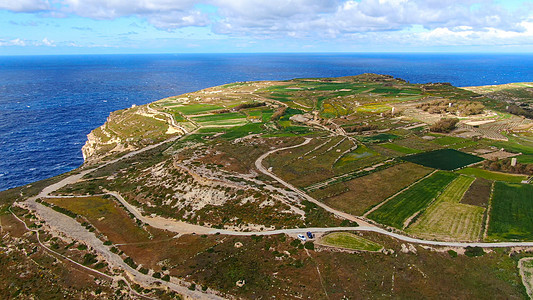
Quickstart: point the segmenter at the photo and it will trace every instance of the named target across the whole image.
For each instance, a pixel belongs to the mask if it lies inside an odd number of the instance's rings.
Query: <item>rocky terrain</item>
[[[0,228],[3,234],[0,257],[3,268],[0,292],[2,298],[30,297],[105,298],[313,298],[449,298],[452,289],[456,298],[528,298],[532,284],[530,259],[533,246],[533,185],[533,122],[524,115],[508,109],[509,99],[504,92],[495,97],[483,88],[460,89],[445,83],[414,84],[386,75],[366,74],[351,77],[299,79],[280,81],[233,83],[169,98],[111,113],[104,125],[91,132],[83,149],[85,165],[67,174],[0,193]],[[75,278],[66,277],[69,272],[80,275]]]

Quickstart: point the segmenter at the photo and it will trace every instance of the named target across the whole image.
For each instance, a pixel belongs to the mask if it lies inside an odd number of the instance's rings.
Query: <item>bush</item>
[[[190,290],[195,290],[196,288],[196,284],[192,283],[194,284],[192,284],[187,288]]]
[[[294,247],[298,247],[301,243],[299,239],[293,239],[295,240],[291,241],[290,245]]]
[[[124,260],[124,262],[134,269],[137,269],[138,266],[135,263],[132,258],[128,256]]]
[[[151,275],[155,278],[156,278],[160,279],[161,277],[161,273],[160,272],[156,272]]]
[[[465,251],[465,255],[469,257],[476,257],[481,256],[485,254],[484,250],[480,247],[474,247],[468,246]]]
[[[430,127],[430,131],[435,132],[443,133],[447,133],[451,131],[456,128],[456,124],[460,121],[456,118],[442,118]]]
[[[457,252],[453,250],[448,250],[448,255],[449,253],[450,257],[454,258],[458,256]]]
[[[167,273],[167,275],[164,275],[161,279],[168,282],[169,280],[170,282],[170,277]]]
[[[307,241],[306,243],[305,241],[304,248],[310,250],[314,250],[315,248],[314,243],[310,241]]]
[[[103,244],[107,246],[111,245],[113,243],[110,241],[105,241]]]
[[[148,275],[149,270],[147,268],[141,267],[139,270],[139,272],[146,275],[147,273]]]
[[[278,108],[271,117],[270,121],[275,121],[281,118],[285,113],[287,109],[287,107],[285,106],[281,106],[283,107]]]
[[[83,258],[84,260],[82,264],[87,266],[93,264],[97,262],[96,257],[97,256],[89,253],[86,253]]]

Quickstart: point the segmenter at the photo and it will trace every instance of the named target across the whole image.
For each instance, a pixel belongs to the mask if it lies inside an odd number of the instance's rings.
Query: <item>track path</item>
[[[354,227],[302,228],[286,229],[255,232],[242,232],[227,230],[222,230],[195,225],[159,217],[147,217],[142,215],[137,208],[131,205],[116,192],[107,192],[115,197],[132,213],[138,218],[151,226],[179,233],[218,234],[242,236],[286,234],[295,235],[309,231],[317,233],[323,233],[335,231],[362,231],[379,233],[406,242],[427,245],[453,247],[459,247],[476,246],[485,248],[506,247],[533,247],[533,242],[506,242],[494,243],[434,241],[419,239],[388,231],[360,219],[352,215],[334,209],[308,195],[292,185],[266,169],[263,165],[264,159],[273,153],[280,151],[304,146],[310,142],[312,138],[306,138],[300,145],[274,149],[262,155],[256,160],[255,165],[259,171],[271,177],[287,188],[295,192],[303,198],[315,204],[341,218],[355,222],[360,226]],[[109,247],[73,219],[37,202],[36,199],[50,197],[51,193],[67,185],[75,183],[84,176],[101,168],[126,158],[131,157],[164,144],[177,140],[181,136],[175,136],[163,142],[146,147],[129,153],[119,158],[106,162],[99,166],[89,169],[85,169],[78,173],[69,176],[56,183],[45,187],[38,195],[28,198],[23,205],[32,210],[44,220],[51,228],[83,242],[94,249],[100,255],[105,258],[110,265],[117,266],[124,270],[132,280],[149,286],[158,282],[187,297],[209,299],[221,299],[217,295],[188,290],[187,284],[174,278],[169,282],[163,282],[148,275],[143,274],[132,268],[123,261],[121,257],[111,252]]]
[[[160,284],[179,293],[184,296],[193,299],[223,299],[215,294],[198,291],[192,291],[187,288],[188,284],[176,278],[172,278],[170,282],[162,281],[151,276],[143,274],[127,265],[120,256],[111,252],[110,247],[103,244],[103,242],[79,223],[73,219],[35,201],[40,198],[47,198],[53,192],[67,185],[75,183],[85,175],[111,164],[154,148],[166,143],[176,141],[181,136],[175,136],[163,142],[146,147],[129,153],[121,157],[105,163],[95,168],[87,169],[65,178],[58,182],[44,188],[38,195],[29,198],[24,202],[24,206],[35,212],[52,230],[62,233],[89,246],[108,262],[111,266],[118,267],[125,271],[130,279],[145,286],[152,286],[156,284]],[[49,248],[40,243],[45,249]],[[96,271],[91,269],[92,273]],[[106,273],[105,276],[109,277]]]

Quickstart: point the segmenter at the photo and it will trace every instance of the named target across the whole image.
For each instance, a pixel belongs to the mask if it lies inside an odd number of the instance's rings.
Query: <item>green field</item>
[[[441,171],[437,171],[430,176],[425,178],[408,189],[395,196],[380,207],[368,215],[369,218],[379,223],[395,227],[401,229],[404,227],[404,223],[411,217],[425,207],[436,197],[442,189],[458,176],[457,174]]]
[[[214,114],[195,117],[191,118],[194,121],[200,123],[205,126],[224,125],[237,125],[246,123],[246,116],[242,114],[238,113],[223,113],[221,114]]]
[[[385,148],[393,150],[401,153],[408,154],[414,154],[419,153],[422,151],[415,149],[406,147],[391,143],[382,143],[384,144],[380,144],[380,146]]]
[[[400,137],[398,136],[393,134],[381,133],[383,134],[372,135],[374,136],[369,136],[357,137],[357,139],[363,142],[368,143],[376,143],[383,142],[391,140],[397,139]]]
[[[470,168],[465,168],[458,171],[458,173],[469,175],[480,178],[497,181],[503,181],[513,183],[519,183],[523,180],[527,179],[529,176],[522,175],[518,175],[510,174],[499,172],[495,172],[482,169],[469,167]]]
[[[479,157],[452,149],[439,149],[441,150],[436,150],[408,156],[402,157],[402,159],[408,161],[430,167],[443,170],[453,170],[475,163],[482,161],[483,159]]]
[[[443,136],[435,139],[431,142],[438,144],[439,145],[450,145],[459,143],[463,143],[469,140],[463,138],[447,136]]]
[[[383,246],[379,244],[366,239],[352,233],[344,232],[335,232],[329,234],[325,236],[320,239],[320,243],[329,246],[340,247],[354,250],[373,251],[377,251],[382,250]]]
[[[185,115],[192,115],[205,113],[216,110],[224,109],[224,107],[216,105],[206,104],[189,104],[182,106],[172,107],[171,109],[179,112]]]
[[[481,233],[485,208],[477,206],[459,203],[474,180],[474,178],[466,176],[458,176],[444,191],[424,212],[417,220],[417,221],[408,228],[407,232],[411,233],[424,238],[447,240],[474,241],[479,239]]]
[[[492,241],[509,240],[533,240],[533,185],[521,184],[515,184],[500,182],[495,182],[488,231],[488,239]]]

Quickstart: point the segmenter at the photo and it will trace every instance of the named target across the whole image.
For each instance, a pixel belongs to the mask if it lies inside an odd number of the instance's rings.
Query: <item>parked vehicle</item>
[[[307,232],[307,237],[310,239],[314,239],[314,237],[315,237],[313,233],[309,232]]]
[[[298,239],[300,239],[300,240],[305,242],[306,240],[306,239],[305,235],[301,234],[298,234]]]

